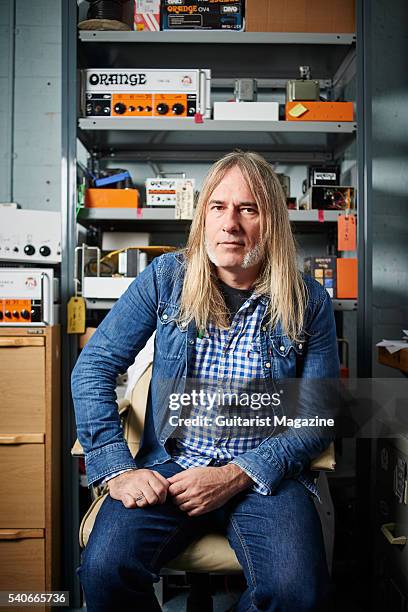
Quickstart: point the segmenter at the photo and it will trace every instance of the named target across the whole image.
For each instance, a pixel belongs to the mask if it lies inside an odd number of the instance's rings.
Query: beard
[[[262,259],[263,255],[263,249],[261,244],[256,244],[254,248],[250,249],[243,257],[242,263],[240,264],[242,269],[247,269],[251,267],[260,263]],[[217,257],[211,248],[206,238],[205,240],[205,248],[208,256],[210,260],[215,266],[219,266],[219,263]]]

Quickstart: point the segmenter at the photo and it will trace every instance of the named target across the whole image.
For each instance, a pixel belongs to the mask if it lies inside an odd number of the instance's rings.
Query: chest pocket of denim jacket
[[[273,372],[274,378],[280,379],[296,377],[300,364],[304,357],[306,346],[304,340],[296,342],[289,339],[287,335],[271,336],[272,353],[273,357]]]
[[[177,319],[180,308],[176,305],[164,302],[160,302],[158,312],[156,343],[156,348],[162,358],[170,360],[179,360],[184,356],[186,334],[187,328],[184,328],[177,323]]]

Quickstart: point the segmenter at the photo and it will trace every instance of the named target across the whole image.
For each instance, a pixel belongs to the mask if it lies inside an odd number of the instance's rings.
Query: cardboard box
[[[198,29],[217,30],[242,30],[244,27],[244,16],[245,0],[186,0],[184,3],[179,0],[162,0],[161,7],[161,18],[162,30],[194,30]]]
[[[90,188],[85,191],[85,206],[88,208],[137,208],[139,205],[139,191],[136,189],[114,189]]]
[[[304,259],[304,269],[305,273],[310,275],[322,285],[326,289],[332,299],[336,296],[336,257],[329,256],[327,257],[309,257]]]
[[[322,121],[351,122],[354,120],[354,106],[353,102],[335,102],[325,101],[321,102],[311,101],[296,101],[292,102],[287,102],[285,106],[285,119],[288,121]]]
[[[331,33],[354,33],[356,28],[355,21],[355,0],[316,0],[293,0],[289,2],[281,0],[246,0],[246,8],[245,17],[246,31],[259,32],[271,31],[276,32],[308,32]]]
[[[160,31],[160,0],[134,0],[134,30],[139,31]]]
[[[342,299],[357,299],[358,295],[358,273],[357,258],[337,258],[337,298]]]

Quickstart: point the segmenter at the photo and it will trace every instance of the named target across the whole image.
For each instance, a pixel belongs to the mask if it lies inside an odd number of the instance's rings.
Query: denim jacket
[[[197,330],[194,321],[184,327],[177,320],[184,273],[184,261],[182,253],[170,253],[156,258],[133,282],[107,315],[83,350],[72,373],[72,390],[79,440],[84,448],[88,481],[89,485],[121,469],[149,466],[162,463],[171,457],[164,446],[173,430],[166,418],[169,394],[183,393],[187,379],[191,376]],[[303,276],[308,295],[302,342],[293,342],[283,333],[279,323],[273,328],[262,324],[259,337],[265,382],[276,390],[275,381],[300,377],[302,381],[317,379],[310,398],[301,398],[301,416],[332,413],[329,395],[321,392],[322,380],[339,378],[339,365],[335,325],[331,301],[325,289],[311,277]],[[272,495],[283,478],[296,477],[313,493],[318,496],[314,481],[315,473],[309,470],[310,462],[325,450],[335,434],[322,428],[299,429],[290,428],[268,437],[257,447],[236,457],[234,462],[265,485]],[[117,374],[125,372],[156,329],[155,354],[141,447],[134,460],[123,436],[118,414],[115,391]],[[262,296],[266,316],[268,299]],[[315,403],[320,403],[319,412]]]

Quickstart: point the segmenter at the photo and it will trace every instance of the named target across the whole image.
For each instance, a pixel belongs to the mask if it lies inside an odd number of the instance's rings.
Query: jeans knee
[[[128,583],[134,588],[145,585],[150,585],[157,579],[155,574],[148,569],[135,555],[128,555],[116,554],[111,550],[100,550],[93,554],[84,554],[81,566],[78,570],[78,574],[81,582],[85,590],[90,589],[92,590],[96,588],[109,591],[120,585]]]

